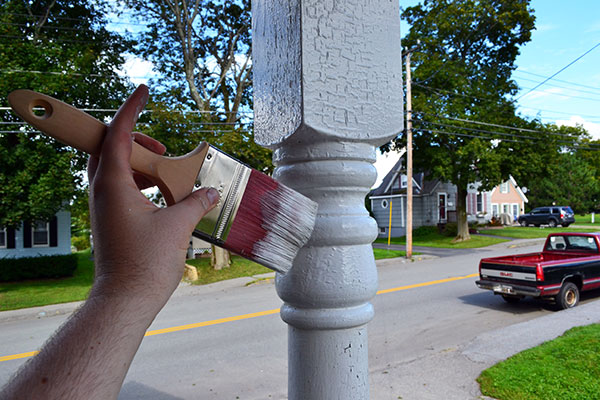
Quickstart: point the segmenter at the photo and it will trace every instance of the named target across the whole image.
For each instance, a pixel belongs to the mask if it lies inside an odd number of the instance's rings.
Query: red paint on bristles
[[[292,267],[293,261],[298,251],[310,238],[315,222],[317,210],[317,204],[308,198],[256,170],[252,170],[240,204],[229,233],[224,243],[223,247],[277,271],[285,273]]]

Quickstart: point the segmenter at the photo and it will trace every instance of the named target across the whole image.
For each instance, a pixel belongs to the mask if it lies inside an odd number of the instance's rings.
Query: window
[[[45,246],[49,246],[49,223],[42,221],[36,221],[32,226],[32,243],[34,247],[37,246],[41,247]]]
[[[508,204],[502,204],[502,213],[507,214],[511,213],[510,212],[510,207],[509,209],[510,205]]]
[[[0,248],[7,248],[7,232],[6,228],[0,228]]]
[[[384,210],[385,209],[388,207],[388,201],[389,200],[385,199],[381,201],[381,206]]]
[[[484,211],[483,208],[483,194],[481,193],[477,193],[477,200],[476,209],[477,213],[480,213]]]
[[[503,183],[500,186],[500,193],[509,193],[509,185],[508,181]]]

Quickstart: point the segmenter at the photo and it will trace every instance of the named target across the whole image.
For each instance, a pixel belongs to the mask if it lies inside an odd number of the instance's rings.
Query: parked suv
[[[567,206],[550,206],[548,207],[540,207],[533,209],[530,213],[519,216],[518,221],[521,226],[533,225],[537,227],[541,225],[549,225],[550,227],[554,227],[560,224],[564,227],[567,227],[575,221],[573,210]]]

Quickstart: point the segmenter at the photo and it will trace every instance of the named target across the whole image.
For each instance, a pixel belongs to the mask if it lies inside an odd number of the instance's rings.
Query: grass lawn
[[[195,266],[198,272],[199,279],[193,283],[199,285],[225,280],[256,275],[271,272],[271,270],[251,261],[238,256],[232,256],[231,261],[231,267],[220,270],[216,270],[210,267],[210,257],[202,258],[185,261],[190,265]],[[402,251],[380,249],[373,249],[374,253],[375,259],[380,259],[400,257],[404,257],[406,252]]]
[[[580,215],[575,215],[575,223],[573,224],[592,227],[596,227],[599,231],[600,229],[600,214],[596,213],[594,219],[595,222],[593,224],[591,220],[592,218],[592,214]]]
[[[93,262],[90,256],[90,250],[76,253],[78,257],[78,265],[73,277],[58,279],[51,279],[4,283],[0,283],[0,311],[18,309],[85,300],[93,283],[94,269]],[[232,256],[232,266],[218,271],[211,268],[209,264],[210,260],[206,258],[187,260],[187,263],[197,267],[199,278],[194,284],[201,285],[234,278],[260,274],[273,271],[267,268],[238,256]],[[399,257],[405,256],[405,251],[374,249],[375,259]]]
[[[595,229],[564,228],[560,227],[554,228],[528,227],[512,226],[510,227],[483,229],[479,229],[479,233],[489,235],[503,236],[522,239],[535,238],[546,238],[550,233],[569,232],[593,232]]]
[[[93,262],[90,258],[90,250],[78,252],[78,265],[73,277],[58,279],[50,279],[42,280],[5,283],[0,283],[0,311],[48,305],[53,304],[84,300],[88,295],[93,279],[94,271]]]
[[[417,235],[413,234],[413,246],[420,246],[442,248],[477,248],[508,241],[505,239],[471,235],[471,240],[457,243],[452,243],[453,237],[442,235],[436,232],[428,232],[421,235]],[[405,237],[391,238],[391,244],[406,244],[406,240]],[[388,240],[384,238],[375,240],[378,243],[388,244]]]
[[[405,251],[392,250],[384,249],[373,249],[375,258],[376,260],[381,259],[403,257],[407,256]],[[418,255],[422,253],[419,253],[413,252],[413,255]]]
[[[484,371],[477,380],[480,383],[482,394],[502,400],[545,400],[549,399],[572,400],[600,399],[600,351],[600,323],[586,326],[573,328],[557,339],[545,343],[535,348],[524,351]]]

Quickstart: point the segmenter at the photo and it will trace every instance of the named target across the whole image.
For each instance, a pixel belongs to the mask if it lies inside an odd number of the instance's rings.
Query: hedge
[[[77,255],[73,254],[67,255],[60,255],[33,257],[17,258],[4,258],[0,259],[0,282],[4,282],[36,279],[59,278],[72,276],[77,268]]]

